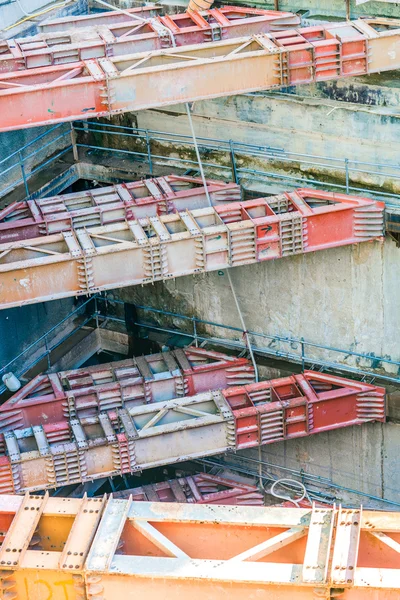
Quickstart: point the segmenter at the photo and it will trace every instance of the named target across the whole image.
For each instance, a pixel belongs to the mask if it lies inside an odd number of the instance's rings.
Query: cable
[[[16,0],[16,2],[22,13],[27,17],[32,17],[38,15],[38,13],[28,13],[23,7],[20,0]],[[51,7],[52,9],[58,7],[63,6],[71,1],[72,0],[67,0],[61,3],[60,3],[53,7]]]
[[[285,478],[274,481],[268,493],[264,486],[264,490],[265,492],[270,494],[276,498],[285,500],[293,504],[298,508],[300,507],[300,503],[305,497],[312,505],[312,501],[309,496],[306,488],[303,483],[297,481],[293,479]],[[284,488],[294,491],[297,489],[302,492],[301,496],[295,499],[288,495],[283,495],[275,492],[275,486],[280,485]]]
[[[103,0],[93,0],[96,2],[119,13],[122,13],[134,19],[144,22],[148,22],[148,19],[142,18],[144,17],[139,17],[137,14],[131,13],[126,10],[122,9],[120,9],[108,3]]]
[[[259,380],[258,370],[251,344],[243,316],[233,284],[229,269],[226,270],[232,293],[241,323],[247,346],[255,372],[255,381],[258,382]],[[189,104],[186,102],[186,110],[188,117],[190,127],[195,149],[197,159],[202,180],[206,195],[206,197],[210,207],[213,207],[209,193],[198,146]]]

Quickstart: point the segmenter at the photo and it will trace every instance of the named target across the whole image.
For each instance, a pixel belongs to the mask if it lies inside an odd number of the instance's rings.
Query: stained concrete
[[[303,470],[308,474],[326,478],[338,485],[374,496],[400,503],[400,484],[399,480],[397,440],[400,433],[400,425],[392,423],[371,423],[361,426],[356,426],[273,444],[263,447],[261,454],[262,461],[297,471]],[[337,490],[337,499],[346,503],[353,494],[344,490]],[[246,451],[239,454],[245,458],[249,457],[258,460],[258,451]],[[292,474],[274,469],[269,470],[281,476],[290,476]],[[371,500],[362,499],[364,506],[377,506]],[[381,504],[380,509],[393,510],[390,506]]]
[[[266,94],[260,95],[244,95],[199,102],[194,105],[194,126],[198,136],[281,148],[287,152],[332,158],[354,160],[372,163],[398,165],[400,152],[400,115],[397,105],[394,109],[339,102],[328,99],[287,94]],[[184,107],[179,105],[165,109],[142,111],[134,116],[139,128],[190,135],[190,129]],[[300,167],[295,163],[285,165],[288,173],[310,178],[314,175],[327,180],[331,177],[343,177],[343,171],[339,172],[334,162],[329,169],[318,165],[319,160],[314,159],[309,166]],[[400,193],[400,180],[386,175],[365,175],[352,171],[350,166],[351,181],[382,186],[389,192]],[[173,149],[166,146],[166,151],[176,156],[179,146]],[[391,173],[400,175],[396,167]],[[360,166],[363,171],[368,167]],[[270,169],[274,170],[273,162]]]
[[[252,331],[274,335],[297,337],[319,344],[392,358],[398,360],[400,353],[400,312],[398,308],[400,285],[398,256],[399,250],[391,239],[387,238],[384,244],[376,242],[336,248],[232,269],[231,274],[247,328]],[[127,288],[116,292],[119,297],[129,302],[153,306],[232,326],[238,326],[238,318],[227,276],[214,272],[207,275],[183,277],[150,286]],[[234,336],[232,332],[220,330],[217,335]],[[342,358],[332,351],[331,359],[336,361]],[[321,356],[320,352],[315,348],[314,357]],[[352,364],[351,359],[346,359],[346,364]],[[255,339],[256,344],[266,343]]]

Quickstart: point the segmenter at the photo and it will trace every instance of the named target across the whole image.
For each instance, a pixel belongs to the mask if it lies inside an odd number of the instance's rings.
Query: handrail
[[[301,365],[303,370],[308,365],[317,365],[324,369],[349,372],[358,376],[400,383],[400,362],[383,357],[316,343],[301,338],[248,331],[249,336],[270,341],[267,346],[251,345],[255,354],[276,358],[282,358]],[[135,304],[135,310],[171,317],[191,323],[193,328],[191,332],[151,324],[141,321],[135,321],[135,326],[163,333],[189,338],[196,342],[206,342],[238,349],[246,350],[246,344],[230,338],[219,338],[204,334],[200,335],[197,329],[199,325],[206,325],[236,333],[245,334],[241,328],[223,324],[156,308]],[[307,349],[317,349],[329,353],[335,353],[358,360],[369,361],[372,365],[368,368],[363,368],[312,356],[307,354]],[[368,369],[376,369],[383,364],[390,368],[396,367],[397,375],[393,376]],[[123,301],[99,295],[96,302],[107,302],[124,305]],[[288,344],[291,350],[296,350],[299,352],[283,351],[273,348],[277,343]],[[123,320],[110,315],[107,311],[107,319],[118,322],[124,322]],[[105,316],[98,312],[100,318]]]
[[[202,161],[204,168],[222,170],[228,172],[237,183],[249,177],[286,179],[304,184],[339,189],[351,193],[373,194],[383,199],[388,206],[400,207],[400,195],[395,193],[380,191],[354,184],[350,185],[351,174],[360,174],[387,177],[400,182],[400,164],[391,164],[375,163],[344,158],[339,158],[301,153],[288,152],[281,148],[252,144],[231,140],[224,140],[215,138],[197,137],[198,143],[202,152],[215,150],[227,153],[230,157],[230,165],[218,164]],[[180,145],[194,146],[191,136],[147,129],[133,128],[117,125],[97,123],[95,124],[79,121],[74,124],[74,129],[86,133],[102,133],[106,135],[124,137],[132,137],[146,145],[146,151],[132,150],[101,146],[95,143],[78,143],[77,147],[100,150],[131,155],[149,164],[151,175],[154,161],[180,163],[184,165],[197,165],[197,161],[189,158],[175,158],[153,154],[151,146],[152,142],[162,142]],[[317,166],[323,169],[339,170],[344,173],[345,184],[335,183],[324,180],[322,174],[319,179],[315,179],[284,175],[278,173],[246,168],[238,166],[237,161],[238,155],[254,156],[272,162],[276,161],[287,164],[298,163],[302,166]]]

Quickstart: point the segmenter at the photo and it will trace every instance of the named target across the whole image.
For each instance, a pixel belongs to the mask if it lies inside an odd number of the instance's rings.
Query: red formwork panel
[[[144,51],[159,50],[174,46],[182,46],[263,33],[299,25],[300,17],[294,13],[228,6],[215,9],[192,13],[173,14],[163,16],[153,15],[142,21],[135,21],[124,16],[124,23],[114,22],[119,18],[110,16],[114,21],[107,24],[103,15],[92,15],[85,19],[67,21],[68,28],[64,33],[54,30],[56,23],[43,26],[44,31],[34,36],[0,41],[0,73],[4,73],[53,65],[71,63],[81,60],[125,55]],[[65,29],[65,22],[58,20],[60,28]],[[79,27],[83,20],[89,29]]]
[[[68,371],[38,375],[0,406],[0,432],[78,417],[84,418],[98,415],[100,411],[127,409],[145,404],[168,400],[178,397],[190,396],[206,391],[254,382],[254,368],[249,360],[200,348],[190,347],[185,349],[166,352]]]
[[[204,473],[193,475],[124,490],[113,493],[113,498],[128,499],[131,495],[133,501],[168,502],[177,502],[199,504],[238,505],[264,505],[264,495],[256,485],[241,482],[223,477]]]
[[[121,475],[210,455],[240,450],[316,434],[345,427],[377,421],[385,422],[385,388],[306,370],[303,374],[222,390],[213,390],[192,396],[175,398],[128,408],[104,408],[93,415],[81,414],[75,417],[55,422],[47,422],[46,406],[33,416],[37,424],[21,429],[16,428],[0,433],[0,493],[34,491],[87,482],[97,478]]]
[[[0,243],[27,239],[43,235],[48,235],[76,228],[99,226],[193,209],[208,206],[207,196],[201,178],[172,175],[119,184],[81,192],[59,195],[47,198],[15,202],[0,210]],[[240,200],[241,196],[240,188],[237,184],[211,180],[207,180],[207,190],[212,202],[216,204]]]
[[[360,425],[368,420],[385,421],[385,392],[384,388],[311,371],[306,371],[302,374],[222,391],[224,396],[232,409],[235,417],[236,439],[237,449],[243,449],[309,435],[352,425]]]

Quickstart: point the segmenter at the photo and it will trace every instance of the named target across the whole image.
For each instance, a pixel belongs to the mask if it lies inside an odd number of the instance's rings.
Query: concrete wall
[[[61,321],[73,309],[74,299],[60,300],[4,310],[1,311],[0,326],[0,368],[13,359],[28,346],[34,342],[52,327]],[[26,355],[28,360],[30,355]]]
[[[274,444],[263,447],[261,454],[261,461],[296,471],[302,470],[306,473],[329,479],[337,485],[378,497],[400,503],[400,484],[398,470],[397,440],[400,433],[400,425],[392,423],[371,423],[361,427],[357,426]],[[355,497],[351,492],[338,489],[336,493],[339,501],[356,503],[362,501],[363,506],[390,510],[397,508],[365,498]],[[263,470],[279,477],[291,477],[291,473],[264,466]],[[239,456],[259,459],[258,451],[242,451]],[[256,465],[250,463],[254,471]]]
[[[400,360],[400,341],[398,335],[400,328],[400,312],[398,308],[398,299],[400,291],[398,259],[399,250],[391,239],[387,238],[384,244],[368,243],[323,251],[232,269],[231,274],[247,328],[252,331],[274,335],[301,337],[310,342]],[[118,295],[125,300],[181,313],[232,326],[238,326],[238,317],[227,277],[216,272],[200,276],[183,277],[152,286],[136,287],[119,290]],[[344,359],[333,352],[330,358],[335,361]],[[212,333],[220,336],[233,334],[220,331]],[[312,356],[322,356],[318,350],[313,351]],[[353,364],[351,359],[346,359],[346,364]],[[282,351],[288,350],[287,346],[281,346]],[[261,345],[265,342],[254,340]]]
[[[312,97],[309,90],[310,96],[300,95],[266,93],[262,95],[243,95],[195,103],[194,110],[194,123],[197,136],[208,137],[281,148],[288,152],[323,156],[333,158],[397,165],[400,151],[400,120],[397,106],[393,108],[349,103],[321,97]],[[188,120],[182,106],[174,106],[164,110],[144,111],[134,114],[138,127],[181,134],[190,135]],[[283,165],[289,175],[310,178],[315,176],[328,181],[343,180],[344,172],[335,171],[334,162],[330,170],[317,165],[321,160],[300,168],[298,164]],[[400,193],[400,179],[373,175],[366,176],[352,172],[351,177],[353,181],[381,186],[389,192]],[[164,144],[166,153],[177,157],[177,148]],[[248,161],[243,161],[238,165],[248,167]],[[276,163],[270,162],[273,171]],[[162,149],[162,144],[158,144],[157,150]],[[266,169],[265,163],[261,168]]]

